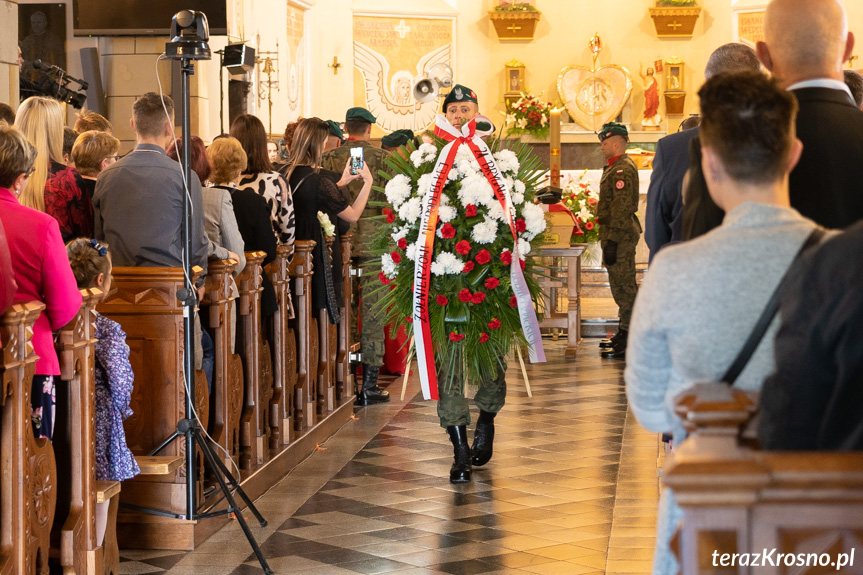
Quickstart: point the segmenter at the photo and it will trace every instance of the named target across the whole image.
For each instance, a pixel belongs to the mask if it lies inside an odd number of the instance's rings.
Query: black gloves
[[[617,250],[618,246],[617,242],[612,241],[608,241],[603,249],[603,260],[606,266],[610,266],[614,265],[617,261]]]

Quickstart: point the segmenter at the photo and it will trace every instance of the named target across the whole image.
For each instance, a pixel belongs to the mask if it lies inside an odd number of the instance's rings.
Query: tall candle
[[[553,108],[550,112],[550,184],[556,187],[560,187],[561,151],[561,110],[557,108]]]

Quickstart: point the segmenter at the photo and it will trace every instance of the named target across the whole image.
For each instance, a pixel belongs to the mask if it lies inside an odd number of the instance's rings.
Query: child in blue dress
[[[129,407],[133,387],[134,377],[129,359],[129,348],[126,342],[126,334],[118,323],[94,311],[97,341],[95,351],[95,480],[122,481],[133,477],[141,471],[126,443],[123,420],[133,414]],[[91,239],[80,238],[71,241],[66,245],[67,253],[79,289],[98,288],[106,294],[110,291],[112,266],[108,246]],[[108,502],[97,505],[97,539],[100,546],[104,537],[108,508]]]

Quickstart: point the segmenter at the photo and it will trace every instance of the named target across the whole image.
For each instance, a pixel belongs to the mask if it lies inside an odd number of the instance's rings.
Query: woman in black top
[[[217,138],[206,151],[213,168],[209,177],[215,187],[227,190],[230,194],[237,225],[244,242],[246,251],[262,251],[266,253],[263,266],[275,260],[277,246],[276,237],[271,225],[270,210],[264,197],[247,188],[238,188],[237,183],[246,167],[247,159],[246,153],[238,140],[232,137]],[[261,315],[265,318],[273,314],[278,309],[274,288],[267,273],[263,273],[262,284]]]
[[[289,161],[282,171],[293,196],[296,221],[296,240],[315,240],[313,255],[312,304],[315,310],[327,309],[331,324],[337,323],[339,316],[339,307],[344,305],[341,287],[344,280],[342,276],[342,261],[338,227],[339,219],[352,223],[357,221],[365,208],[373,182],[371,172],[365,164],[358,175],[350,175],[350,161],[346,165],[340,180],[336,183],[321,174],[321,156],[329,131],[327,124],[318,118],[307,118],[300,121],[294,134]],[[335,228],[335,240],[333,244],[331,261],[327,253],[321,224],[318,218],[318,212],[325,213]],[[359,178],[363,179],[363,186],[352,206],[339,189]]]

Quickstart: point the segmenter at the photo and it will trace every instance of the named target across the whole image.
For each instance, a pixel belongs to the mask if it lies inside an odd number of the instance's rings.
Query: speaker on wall
[[[231,74],[242,74],[253,69],[255,62],[255,48],[243,44],[232,44],[224,47],[223,64]]]
[[[106,99],[102,84],[98,49],[94,47],[80,48],[80,53],[82,65],[84,81],[88,83],[86,103],[86,108],[103,116],[108,117]]]

